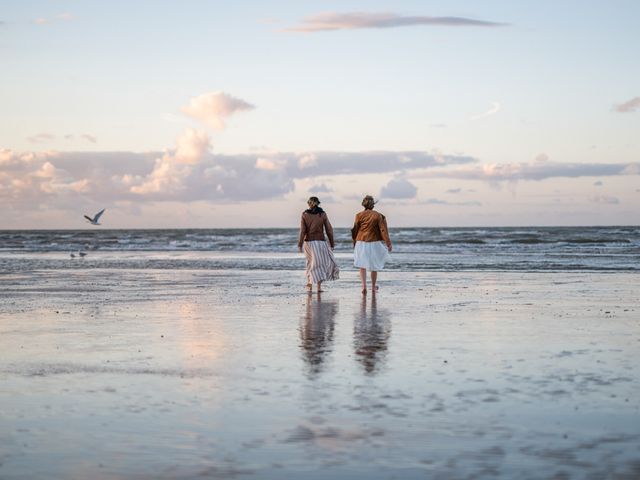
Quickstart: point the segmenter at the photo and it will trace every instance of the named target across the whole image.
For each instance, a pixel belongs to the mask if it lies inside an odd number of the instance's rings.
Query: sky
[[[350,226],[365,194],[373,195],[392,226],[640,225],[640,61],[640,2],[632,0],[595,1],[344,0],[336,1],[182,1],[0,0],[0,228],[86,228],[83,216],[106,208],[101,228],[138,228],[295,227],[310,195],[318,196],[335,226]]]

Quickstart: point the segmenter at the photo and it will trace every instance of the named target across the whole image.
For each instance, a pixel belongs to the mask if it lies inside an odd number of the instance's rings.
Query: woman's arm
[[[331,248],[334,249],[335,245],[334,240],[334,234],[332,226],[326,213],[323,213],[324,219],[324,226],[329,242]]]
[[[389,251],[390,253],[392,250],[392,245],[388,231],[388,228],[386,218],[384,215],[380,214],[379,225],[380,231],[384,241],[386,244]]]
[[[300,230],[298,244],[298,249],[302,251],[302,247],[305,237],[306,237],[307,229],[306,223],[304,217],[304,212],[301,217]]]
[[[359,224],[357,214],[356,217],[354,221],[354,225],[352,229],[351,228],[352,240],[353,244],[355,247],[356,240],[359,230]]]

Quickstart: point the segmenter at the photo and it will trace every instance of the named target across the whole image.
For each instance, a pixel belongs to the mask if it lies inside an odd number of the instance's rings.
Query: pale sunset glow
[[[0,156],[0,228],[82,228],[82,212],[109,208],[107,227],[293,227],[308,195],[318,195],[338,226],[348,226],[363,194],[380,197],[380,208],[393,217],[393,226],[558,225],[638,224],[640,218],[640,68],[636,58],[638,2],[555,3],[551,12],[535,2],[370,2],[358,1],[314,3],[249,1],[238,5],[199,1],[189,3],[140,1],[134,4],[72,1],[9,2],[0,14],[0,46],[2,50]],[[265,204],[270,214],[254,216]]]

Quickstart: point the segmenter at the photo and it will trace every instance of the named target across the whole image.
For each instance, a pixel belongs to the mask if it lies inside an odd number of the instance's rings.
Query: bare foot
[[[367,289],[362,289],[361,293],[364,295],[368,294],[367,293]]]
[[[312,284],[308,283],[310,284],[307,284],[305,288],[307,292],[311,293],[312,291]]]

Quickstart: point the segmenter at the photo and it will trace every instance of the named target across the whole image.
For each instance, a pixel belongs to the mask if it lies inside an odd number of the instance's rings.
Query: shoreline
[[[0,302],[0,379],[4,387],[0,394],[0,477],[11,480],[23,478],[300,478],[470,478],[475,475],[505,478],[599,477],[632,478],[639,473],[640,376],[635,367],[640,356],[638,273],[549,272],[380,272],[380,294],[361,297],[355,271],[347,271],[322,294],[305,294],[303,271],[243,271],[86,269],[25,272],[4,276]]]

